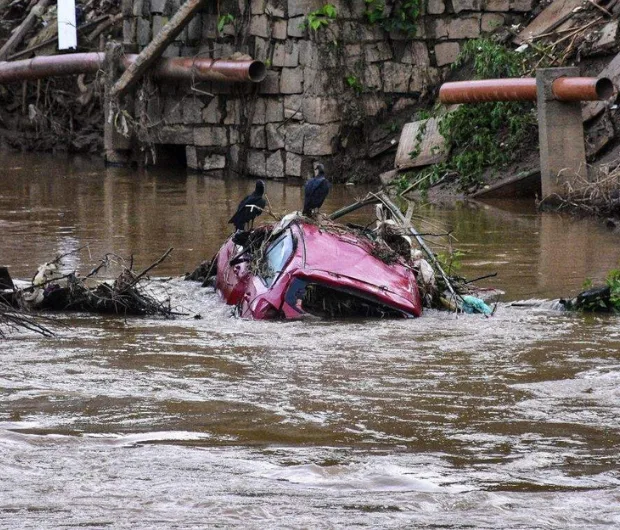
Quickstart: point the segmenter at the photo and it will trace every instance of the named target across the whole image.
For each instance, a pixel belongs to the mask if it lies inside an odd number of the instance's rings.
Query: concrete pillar
[[[130,163],[132,146],[131,139],[124,136],[118,132],[114,122],[114,111],[117,107],[109,96],[110,89],[118,78],[120,67],[120,58],[124,52],[122,45],[116,42],[109,42],[106,46],[106,50],[105,69],[106,75],[104,95],[104,143],[105,159],[106,165],[127,165]]]
[[[556,78],[570,76],[579,76],[579,69],[574,67],[538,69],[536,74],[540,156],[541,170],[542,198],[555,194],[563,195],[565,190],[564,183],[571,182],[577,183],[579,179],[587,178],[587,172],[582,114],[580,102],[561,102],[554,99],[552,92],[552,83]]]

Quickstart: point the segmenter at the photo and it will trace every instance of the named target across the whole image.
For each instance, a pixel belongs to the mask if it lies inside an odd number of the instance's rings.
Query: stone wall
[[[200,170],[230,170],[267,178],[298,177],[308,174],[313,159],[328,159],[346,147],[347,132],[374,118],[378,120],[389,112],[397,112],[413,104],[441,81],[465,41],[518,21],[533,7],[533,0],[427,0],[414,36],[386,32],[378,25],[368,23],[364,14],[366,7],[364,0],[331,0],[337,11],[335,21],[315,32],[304,27],[307,14],[329,2],[321,0],[220,0],[217,14],[217,2],[208,2],[166,52],[166,56],[193,56],[226,58],[238,52],[266,62],[269,68],[267,78],[257,87],[209,83],[192,86],[163,86],[148,98],[148,120],[156,143],[185,145],[188,167]],[[143,48],[181,4],[183,0],[123,0],[125,48],[129,50]],[[218,19],[230,13],[235,19],[218,31]]]

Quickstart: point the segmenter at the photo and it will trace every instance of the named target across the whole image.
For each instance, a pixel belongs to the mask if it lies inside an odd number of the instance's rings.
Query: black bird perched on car
[[[324,167],[322,164],[317,164],[315,168],[316,176],[311,179],[305,184],[304,191],[304,198],[303,215],[308,216],[312,215],[312,211],[321,207],[329,192],[330,184],[325,176]]]
[[[266,205],[266,201],[264,196],[265,185],[262,180],[257,180],[255,190],[241,201],[236,212],[227,223],[233,224],[237,230],[244,230],[246,225],[246,224],[251,223],[252,227],[254,219],[262,213]]]

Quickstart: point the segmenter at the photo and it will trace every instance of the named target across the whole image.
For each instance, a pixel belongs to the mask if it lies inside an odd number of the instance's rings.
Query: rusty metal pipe
[[[439,96],[441,103],[466,103],[500,101],[537,101],[536,78],[517,78],[515,79],[499,79],[466,81],[446,83],[441,86]],[[607,78],[563,77],[555,80],[552,86],[553,96],[560,101],[581,101],[607,99],[613,94],[613,83]]]
[[[613,95],[614,87],[612,81],[608,78],[569,77],[560,77],[553,82],[552,87],[553,94],[556,99],[562,101],[585,101],[604,100],[608,99]]]
[[[194,58],[171,58],[161,59],[153,66],[153,76],[159,79],[169,79],[173,80],[192,79],[199,81],[220,81],[233,83],[240,82],[260,82],[266,77],[266,68],[263,62],[253,60],[235,61],[219,59]],[[40,56],[32,59],[9,62],[0,62],[0,83],[6,83],[25,80],[34,80],[52,76],[65,76],[86,73],[95,73],[102,69],[105,57],[105,53],[94,52],[47,56]],[[125,68],[135,60],[138,55],[125,55],[121,64]]]

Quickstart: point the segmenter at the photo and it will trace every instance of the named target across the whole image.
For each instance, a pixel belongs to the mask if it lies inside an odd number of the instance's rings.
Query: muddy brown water
[[[78,314],[56,316],[53,339],[18,333],[0,344],[0,528],[353,528],[620,528],[619,422],[620,418],[620,320],[614,316],[569,314],[551,310],[550,299],[577,294],[585,277],[601,280],[620,258],[620,236],[593,221],[536,213],[530,204],[464,204],[417,209],[423,233],[452,230],[463,252],[462,273],[470,278],[498,271],[498,276],[486,282],[507,292],[492,319],[427,311],[421,319],[402,321],[315,321],[284,323],[240,321],[209,291],[177,279],[148,285],[160,296],[169,296],[188,316],[168,321],[151,318],[115,318]],[[0,154],[0,261],[18,278],[31,278],[38,265],[57,254],[88,247],[66,259],[67,266],[87,272],[106,251],[134,257],[136,268],[146,267],[170,246],[176,250],[157,270],[160,277],[176,276],[213,254],[229,231],[226,221],[254,183],[243,180],[223,181],[169,169],[140,173],[103,167],[89,160]],[[298,209],[302,195],[299,185],[267,182],[268,195],[275,210]],[[334,186],[325,209],[333,210],[364,194],[365,188]],[[535,299],[534,307],[513,307],[510,301]]]

